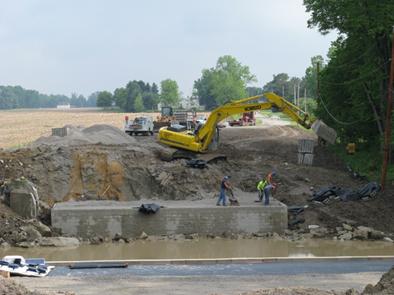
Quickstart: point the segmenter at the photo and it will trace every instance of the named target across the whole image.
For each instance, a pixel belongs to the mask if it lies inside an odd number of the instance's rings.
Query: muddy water
[[[322,240],[307,240],[296,242],[277,240],[258,239],[242,240],[212,239],[201,239],[197,240],[191,240],[177,241],[169,240],[147,241],[137,241],[127,244],[110,243],[98,245],[83,245],[73,248],[50,248],[40,247],[27,249],[19,248],[6,248],[0,249],[0,256],[21,254],[26,257],[44,257],[48,260],[54,261],[89,260],[130,259],[181,259],[204,258],[228,258],[251,257],[304,257],[327,256],[357,256],[380,255],[394,255],[394,244],[385,242],[340,241]]]

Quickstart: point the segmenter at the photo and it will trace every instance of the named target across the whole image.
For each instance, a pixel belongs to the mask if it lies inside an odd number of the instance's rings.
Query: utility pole
[[[384,152],[382,169],[381,182],[382,190],[385,190],[385,185],[387,172],[387,168],[389,163],[391,150],[391,141],[392,119],[392,110],[393,104],[392,100],[393,92],[394,70],[394,27],[393,25],[392,43],[391,62],[390,69],[390,73],[388,86],[387,103],[386,115],[385,134],[385,138],[383,152]]]
[[[320,64],[318,61],[316,66],[318,67],[316,68],[317,74],[317,85],[316,94],[317,98],[320,98],[320,81],[319,76],[320,68]]]
[[[284,98],[285,97],[284,94],[284,85],[282,85],[282,97]]]
[[[307,97],[307,91],[305,86],[304,91],[304,111],[307,112],[307,100],[306,95]]]
[[[293,90],[294,100],[294,104],[297,105],[297,101],[296,90],[296,85],[294,82],[293,86]]]
[[[297,106],[300,107],[300,82],[298,82],[298,83],[297,87],[298,85],[297,92]]]

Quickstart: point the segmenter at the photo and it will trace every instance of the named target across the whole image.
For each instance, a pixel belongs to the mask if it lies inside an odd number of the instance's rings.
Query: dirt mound
[[[36,291],[29,291],[28,289],[21,285],[15,282],[11,279],[5,279],[0,277],[0,294],[9,295],[48,295],[48,293],[43,293]]]
[[[369,285],[367,285],[362,294],[364,295],[368,295],[372,294],[377,295],[390,295],[394,294],[394,267],[384,274],[380,280],[375,286]]]
[[[118,128],[108,125],[102,124],[98,124],[86,128],[73,126],[69,125],[64,126],[67,130],[67,135],[63,137],[56,136],[42,137],[33,142],[29,147],[39,147],[44,145],[57,147],[68,146],[72,146],[92,144],[114,145],[121,144],[131,144],[135,143],[135,139],[123,132]]]

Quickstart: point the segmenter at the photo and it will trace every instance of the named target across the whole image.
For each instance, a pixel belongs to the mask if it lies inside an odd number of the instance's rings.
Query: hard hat
[[[276,171],[272,171],[271,174],[271,176],[276,176],[277,175]]]
[[[231,176],[226,176],[225,175],[224,180],[227,180],[231,178]]]

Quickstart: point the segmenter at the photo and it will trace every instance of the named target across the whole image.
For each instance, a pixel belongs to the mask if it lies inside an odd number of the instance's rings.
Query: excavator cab
[[[162,107],[161,110],[161,116],[164,117],[172,117],[173,115],[173,108],[168,106],[164,107]]]

